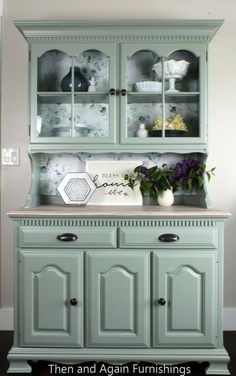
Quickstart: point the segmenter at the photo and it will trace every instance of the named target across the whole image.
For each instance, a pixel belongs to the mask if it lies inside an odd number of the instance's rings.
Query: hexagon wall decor
[[[63,200],[66,204],[83,205],[87,204],[96,189],[96,187],[89,175],[86,173],[67,173],[62,180],[58,186],[57,189],[59,193]]]

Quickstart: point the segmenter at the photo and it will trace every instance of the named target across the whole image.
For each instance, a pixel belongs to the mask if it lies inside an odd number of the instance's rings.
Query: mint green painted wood
[[[161,145],[165,145],[165,146],[177,144],[183,146],[187,144],[193,146],[194,144],[207,145],[207,123],[206,92],[207,88],[206,84],[207,80],[206,57],[207,47],[205,43],[199,44],[188,43],[184,42],[175,44],[171,43],[162,44],[154,43],[146,43],[145,46],[141,43],[123,43],[121,46],[121,88],[127,89],[128,66],[127,68],[128,58],[137,52],[145,49],[145,51],[152,51],[160,59],[162,58],[167,59],[169,55],[175,51],[183,50],[191,53],[198,58],[199,63],[199,90],[200,96],[199,107],[202,111],[199,111],[199,134],[195,137],[172,137],[168,138],[154,137],[141,138],[137,137],[127,137],[127,128],[128,104],[133,102],[139,93],[130,93],[128,90],[128,95],[121,98],[121,144]],[[184,97],[182,92],[169,94],[165,90],[163,85],[162,94],[148,94],[142,93],[144,103],[162,103],[162,107],[165,108],[165,103],[170,95],[173,102],[182,98],[183,103],[193,97],[193,93],[189,92],[186,92]]]
[[[85,215],[78,209],[73,215],[57,210],[49,215],[50,204],[45,212],[29,217],[24,213],[15,218],[14,250],[15,324],[14,347],[9,351],[10,372],[31,372],[26,361],[43,359],[68,363],[88,360],[117,362],[138,361],[149,361],[171,364],[189,361],[210,361],[209,374],[229,374],[227,368],[228,356],[223,347],[222,328],[223,284],[223,218],[213,214],[207,218],[198,213],[190,216],[185,213],[161,215],[157,206],[156,215],[141,215],[107,212]],[[31,112],[29,117],[31,125],[29,150],[32,167],[32,186],[28,196],[26,206],[55,203],[51,197],[44,198],[39,191],[39,153],[77,153],[83,151],[95,153],[115,152],[154,153],[175,153],[207,152],[207,56],[208,44],[221,24],[222,20],[110,21],[20,21],[15,23],[28,42],[31,54],[30,63],[30,82]],[[165,58],[172,51],[183,49],[191,51],[199,58],[200,85],[197,92],[180,94],[174,98],[178,102],[184,94],[186,102],[199,101],[199,132],[198,136],[173,139],[139,139],[135,137],[127,137],[127,103],[153,103],[153,95],[148,94],[143,97],[138,93],[128,93],[128,97],[119,95],[111,96],[107,93],[87,94],[77,98],[71,93],[71,104],[74,100],[98,103],[104,97],[109,106],[109,136],[105,139],[78,138],[38,137],[36,132],[37,102],[39,97],[42,103],[47,93],[39,92],[37,87],[38,59],[44,52],[52,49],[59,49],[66,52],[71,58],[88,49],[98,49],[110,58],[109,82],[117,91],[127,88],[127,57],[138,49],[152,49]],[[205,208],[210,204],[205,188],[203,193],[195,197],[176,197],[176,204],[198,205]],[[75,232],[79,239],[69,244],[59,243],[56,238],[59,230],[63,232]],[[164,233],[178,232],[179,240],[173,244],[160,243],[158,237]],[[156,97],[155,101],[172,102],[163,92]],[[60,93],[49,93],[48,102],[60,98]],[[76,306],[68,305],[69,300],[76,296],[80,303]],[[162,306],[157,304],[158,298],[165,298],[168,304]],[[85,290],[86,306],[82,303]],[[74,114],[72,104],[72,127]],[[86,260],[84,269],[83,256]]]
[[[229,371],[227,367],[227,362],[229,361],[229,357],[225,349],[193,349],[184,349],[184,351],[176,348],[170,349],[145,349],[145,355],[143,349],[117,349],[114,354],[114,350],[109,348],[110,349],[106,349],[106,361],[122,364],[132,360],[133,362],[148,361],[160,364],[177,364],[189,361],[205,362],[211,359],[211,361],[206,373],[208,375],[230,375]],[[31,358],[36,359],[42,359],[58,362],[58,356],[63,357],[65,363],[68,364],[94,360],[95,361],[104,361],[104,349],[94,349],[88,355],[88,349],[77,349],[73,348],[67,349],[50,348],[46,349],[34,348],[27,348],[23,349],[17,348],[12,348],[8,357],[12,366],[13,372],[24,372],[25,361],[18,361],[14,359],[25,359],[25,351],[30,351]]]
[[[21,247],[28,248],[35,247],[66,248],[89,248],[115,248],[117,239],[116,234],[116,228],[102,227],[85,227],[80,226],[79,228],[74,226],[64,227],[60,226],[50,227],[42,227],[38,226],[33,228],[29,226],[20,226],[18,230],[19,232],[19,243]],[[71,233],[77,236],[76,240],[68,242],[62,241],[57,239],[58,235],[64,234],[65,233]]]
[[[206,59],[207,45],[222,23],[222,20],[191,20],[128,21],[118,20],[113,22],[75,21],[68,22],[62,21],[15,21],[15,24],[28,41],[31,54],[30,70],[31,74],[31,112],[30,116],[31,122],[31,143],[30,148],[31,152],[47,150],[52,151],[61,150],[64,144],[64,150],[68,152],[74,151],[107,152],[111,151],[123,152],[121,151],[142,152],[155,151],[158,145],[158,152],[207,152],[207,127],[206,102],[207,78]],[[126,63],[128,54],[137,49],[151,49],[157,51],[162,56],[166,56],[174,50],[190,50],[200,57],[200,101],[199,106],[200,128],[198,137],[172,138],[163,139],[155,138],[141,139],[137,137],[126,137],[127,128],[126,123],[126,97],[118,95],[109,96],[109,137],[83,137],[79,138],[61,137],[38,137],[36,130],[37,104],[37,59],[44,52],[51,49],[57,49],[65,52],[72,57],[89,48],[103,51],[110,59],[110,88],[114,88],[119,91],[126,88]],[[93,102],[92,94],[84,93],[89,96]],[[73,122],[73,102],[72,104],[72,124]]]
[[[172,19],[162,20],[135,20],[102,20],[98,21],[92,20],[71,20],[67,21],[55,20],[23,20],[13,21],[16,26],[28,42],[41,42],[42,40],[49,41],[63,40],[69,42],[74,41],[93,40],[95,34],[98,40],[104,39],[109,40],[115,38],[118,40],[126,41],[136,38],[140,41],[146,41],[150,40],[161,41],[167,43],[175,41],[191,41],[192,43],[209,42],[223,23],[223,20],[209,19],[194,19],[188,20],[180,19],[176,20]]]
[[[11,354],[8,354],[9,367],[7,371],[7,373],[31,373],[32,369],[32,368],[28,363],[26,360],[18,359],[16,360],[15,356],[11,356]]]
[[[216,256],[214,252],[205,252],[200,251],[196,254],[190,252],[183,254],[180,252],[169,251],[154,253],[154,268],[153,291],[154,295],[153,304],[153,332],[154,336],[153,343],[154,347],[177,347],[216,347],[216,327],[217,309],[215,289],[216,273]],[[160,305],[157,301],[161,298],[166,299],[166,305]]]
[[[210,228],[205,228],[201,226],[193,228],[183,227],[174,226],[174,227],[169,226],[165,226],[160,228],[152,227],[140,228],[142,227],[130,227],[126,226],[120,228],[120,248],[158,248],[162,249],[169,248],[175,249],[192,248],[216,248],[218,243],[218,231],[216,227]],[[159,239],[159,237],[164,234],[173,234],[178,236],[178,240],[171,242],[164,242]]]
[[[101,94],[101,96],[107,98],[109,109],[109,124],[108,137],[43,137],[38,135],[37,128],[37,117],[38,113],[37,106],[38,100],[37,98],[40,93],[38,90],[38,74],[39,68],[38,59],[46,52],[55,49],[64,53],[71,58],[71,66],[73,66],[75,57],[88,50],[98,50],[108,57],[109,61],[109,88],[116,88],[116,45],[112,43],[107,44],[94,41],[91,43],[72,43],[68,44],[64,43],[58,43],[55,45],[44,43],[40,43],[30,46],[31,51],[30,74],[31,90],[30,94],[31,106],[30,114],[31,124],[31,132],[30,137],[31,143],[35,143],[52,144],[56,143],[63,144],[86,144],[86,149],[89,144],[114,144],[116,141],[116,124],[115,120],[116,108],[116,96],[109,95],[109,91]],[[74,127],[74,111],[75,93],[73,90],[68,96],[70,96],[72,131]],[[88,98],[87,101],[93,103],[95,99],[96,101],[97,93],[92,93],[84,92],[82,98]],[[62,95],[61,91],[52,94],[58,98],[59,104],[62,100]],[[44,94],[50,96],[50,92]]]
[[[153,145],[137,145],[105,144],[102,145],[98,144],[93,144],[93,146],[82,144],[80,144],[78,149],[78,144],[51,144],[41,143],[35,144],[31,143],[29,146],[30,153],[67,153],[69,152],[78,153],[78,151],[83,152],[88,152],[102,154],[109,152],[113,153],[115,152],[120,153],[124,152],[139,153],[153,152],[164,153],[179,153],[181,154],[197,152],[202,153],[206,153],[208,147],[204,144],[196,144],[192,145],[187,143],[185,144],[162,144],[158,145],[158,149]],[[119,117],[118,112],[115,116]]]
[[[15,324],[14,345],[8,355],[10,365],[9,372],[31,372],[25,360],[37,361],[41,359],[63,363],[82,362],[87,360],[116,362],[147,361],[170,364],[192,361],[209,361],[208,374],[228,375],[227,364],[229,358],[223,346],[222,329],[223,271],[223,242],[224,220],[227,214],[201,210],[190,216],[181,211],[177,216],[158,214],[150,216],[124,215],[121,208],[118,213],[110,210],[110,216],[98,212],[84,216],[80,207],[76,212],[71,208],[65,213],[58,211],[49,215],[49,208],[45,207],[45,212],[41,207],[35,216],[28,210],[13,213],[15,231],[14,272],[15,278],[14,287],[16,292],[15,301]],[[199,239],[207,230],[217,231],[217,248],[200,248],[196,243],[196,248],[186,247],[163,249],[154,249],[148,245],[141,248],[124,248],[105,250],[97,249],[81,251],[75,248],[40,248],[36,241],[31,248],[20,248],[19,227],[45,230],[50,226],[52,230],[59,227],[68,228],[72,225],[78,229],[86,225],[89,228],[109,228],[136,229],[136,234],[132,235],[133,242],[139,232],[155,228],[156,230],[169,228],[183,230],[187,228],[190,233],[197,229]],[[44,307],[48,305],[46,312],[55,312],[50,297],[60,297],[66,272],[72,287],[80,288],[79,279],[81,278],[84,284],[86,306],[82,304],[78,306],[76,324],[80,319],[79,312],[86,317],[81,331],[84,330],[85,344],[80,347],[77,340],[67,344],[58,329],[62,320],[64,305],[61,310],[58,305],[54,316],[53,324],[56,328],[56,333],[47,330],[42,332],[34,331],[32,336],[32,317],[43,326],[50,327],[50,319],[44,317],[44,310],[40,310],[40,321],[34,303],[37,280],[41,277],[40,288],[43,292]],[[137,288],[140,305],[136,305],[133,293],[136,275],[139,282]],[[155,304],[160,297],[167,297],[172,304],[161,306]],[[85,268],[81,265],[83,277],[77,264],[83,252],[86,259]],[[136,332],[142,344],[135,344]],[[72,322],[73,334],[81,333],[79,328],[76,332]],[[135,315],[137,326],[133,324],[132,315]],[[96,280],[99,274],[101,282],[100,287]],[[72,211],[76,214],[71,217],[68,213]],[[32,273],[37,276],[32,282]],[[56,284],[51,294],[49,289]],[[135,343],[129,345],[131,338]],[[118,244],[120,236],[117,230]],[[194,243],[197,237],[192,237]],[[108,297],[107,303],[103,298]]]
[[[110,252],[89,251],[86,255],[86,294],[87,304],[86,345],[89,347],[148,347],[150,344],[150,328],[149,324],[150,316],[150,307],[149,303],[150,299],[149,272],[149,253],[147,252]]]
[[[28,251],[21,251],[19,255],[19,265],[20,269],[19,273],[20,287],[19,292],[21,297],[20,314],[19,321],[20,319],[21,346],[59,346],[61,347],[74,345],[79,347],[83,346],[83,260],[82,253],[77,252],[76,254],[67,251],[60,255],[58,251],[44,250],[30,250]],[[74,306],[70,305],[70,299],[78,298],[78,305]]]

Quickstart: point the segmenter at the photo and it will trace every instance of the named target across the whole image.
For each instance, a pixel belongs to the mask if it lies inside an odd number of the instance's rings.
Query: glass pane
[[[166,57],[161,57],[151,51],[143,50],[137,52],[127,59],[127,85],[128,89],[127,104],[127,137],[200,137],[200,110],[199,65],[199,58],[189,51],[183,50],[174,51]],[[162,89],[163,74],[165,85]]]
[[[75,93],[74,100],[74,124],[72,133],[74,137],[109,137],[109,98],[108,94],[109,86],[109,58],[101,51],[91,49],[86,51],[75,57],[74,62],[75,67],[79,67],[81,72],[89,84],[88,87],[87,93]]]
[[[157,91],[160,91],[160,85],[152,81],[157,81],[155,77],[155,73],[152,68],[154,64],[158,62],[158,57],[156,53],[152,51],[148,50],[142,50],[138,51],[129,57],[127,63],[127,91],[151,91],[155,85],[159,86]],[[144,83],[142,82],[146,82],[142,85],[141,83]]]
[[[78,56],[75,57],[74,66],[80,68],[81,72],[88,81],[89,85],[88,92],[108,92],[109,88],[109,57],[105,56],[101,51],[95,50],[87,50],[82,53]]]
[[[155,137],[199,137],[199,109],[198,96],[188,96],[190,97],[182,96],[177,97],[173,96],[166,97],[165,110],[164,132],[162,132],[163,126],[163,118],[161,113],[155,117],[150,131],[148,136]]]
[[[95,96],[95,100],[89,96],[84,98],[84,97],[75,95],[74,116],[74,126],[73,137],[109,137],[109,113],[108,96],[104,95]]]
[[[61,86],[63,78],[67,75],[70,70],[72,65],[72,61],[70,57],[62,51],[56,50],[51,50],[44,53],[38,60],[38,92],[61,92],[62,90]],[[66,91],[72,90],[71,89]]]
[[[152,130],[155,118],[162,115],[162,99],[161,95],[135,95],[136,93],[134,95],[130,95],[127,106],[127,137],[144,137],[151,136],[151,130]],[[143,128],[147,130],[147,132],[142,132]]]
[[[171,80],[175,82],[174,87],[179,92],[199,92],[199,58],[190,51],[182,50],[177,50],[168,55],[167,61],[165,63],[165,77],[169,82],[169,86],[168,90],[172,91],[170,85],[172,85]]]
[[[38,109],[36,130],[39,137],[71,137],[71,108],[72,110],[71,101],[71,95],[54,95],[50,96],[46,95],[38,95]]]
[[[127,60],[127,89],[128,93],[127,98],[127,137],[148,137],[148,132],[152,127],[155,117],[158,114],[162,113],[162,98],[160,94],[162,91],[162,84],[156,80],[155,73],[153,70],[153,66],[159,61],[159,57],[155,52],[148,50],[140,50],[131,55]]]
[[[186,96],[166,96],[165,113],[165,137],[199,137],[199,95],[192,95]]]
[[[195,56],[192,52],[184,50],[180,50],[170,53],[164,63],[164,73],[166,82],[165,89],[165,123],[163,123],[165,130],[164,137],[198,137],[200,132],[199,129],[200,120],[199,109],[199,101],[200,97],[199,92],[199,58]],[[155,131],[159,127],[160,119],[156,119],[154,125]]]

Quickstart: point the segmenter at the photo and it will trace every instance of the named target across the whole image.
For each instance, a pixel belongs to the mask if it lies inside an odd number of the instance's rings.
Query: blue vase
[[[88,81],[81,72],[79,67],[74,67],[74,91],[77,92],[86,92],[88,91],[89,83]],[[71,91],[72,83],[72,68],[70,68],[70,70],[66,76],[62,79],[61,83],[61,87],[62,91],[67,92]]]

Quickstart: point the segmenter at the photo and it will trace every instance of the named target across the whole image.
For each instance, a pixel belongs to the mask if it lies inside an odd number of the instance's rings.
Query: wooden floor
[[[8,362],[6,357],[9,350],[12,344],[13,332],[7,331],[2,331],[0,334],[0,376],[6,376],[7,374]],[[229,331],[224,333],[224,344],[230,356],[231,360],[229,364],[229,369],[231,373],[231,376],[236,376],[236,331]],[[33,368],[31,375],[40,376],[49,376],[49,375],[53,376],[55,374],[49,372],[49,368],[46,366],[44,362],[38,362]],[[122,373],[118,374],[114,374],[114,376],[122,376]],[[11,374],[16,376],[19,375],[23,376],[24,374]],[[193,374],[197,376],[201,376],[197,373]],[[86,374],[81,374],[79,375],[83,376]],[[176,374],[175,372],[175,376],[179,376]],[[30,374],[25,374],[26,376]],[[89,376],[88,374],[85,375]]]

